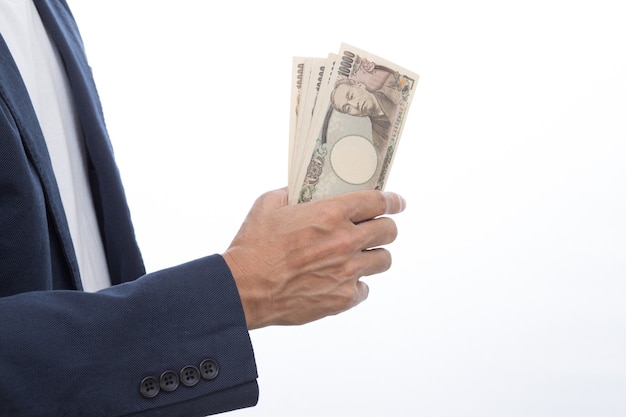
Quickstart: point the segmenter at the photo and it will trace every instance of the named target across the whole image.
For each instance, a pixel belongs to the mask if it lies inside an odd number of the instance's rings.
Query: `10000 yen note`
[[[289,141],[288,158],[288,182],[290,188],[292,186],[295,169],[293,168],[294,160],[294,155],[296,155],[297,135],[299,116],[301,112],[301,106],[304,77],[304,68],[307,58],[299,57],[294,57],[292,67],[291,105]]]
[[[332,53],[326,58],[294,58],[292,80],[292,98],[289,157],[289,189],[297,191],[294,175],[305,170],[309,159],[305,153],[306,141],[302,139],[309,136],[312,122],[314,117],[317,100],[319,93],[328,82],[329,73],[335,58]]]
[[[300,131],[304,136],[295,139],[299,144],[292,149],[301,156],[291,155],[294,160],[304,157],[301,163],[290,163],[290,169],[296,169],[295,173],[290,174],[290,188],[290,203],[299,203],[365,189],[384,189],[418,79],[418,75],[350,45],[343,44],[333,63],[326,83],[320,88],[308,133]],[[308,92],[301,91],[302,98]]]

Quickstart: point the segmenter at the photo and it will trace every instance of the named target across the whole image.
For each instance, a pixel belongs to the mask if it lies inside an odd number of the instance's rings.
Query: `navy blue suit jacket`
[[[253,405],[258,399],[256,365],[239,295],[230,271],[221,256],[214,255],[166,270],[146,275],[136,242],[122,185],[106,129],[97,93],[74,20],[65,0],[34,0],[46,28],[60,53],[70,81],[71,91],[82,128],[89,161],[89,179],[113,287],[94,293],[83,293],[75,254],[45,141],[26,89],[4,40],[0,37],[0,416],[75,416],[79,417],[152,416],[202,416]]]

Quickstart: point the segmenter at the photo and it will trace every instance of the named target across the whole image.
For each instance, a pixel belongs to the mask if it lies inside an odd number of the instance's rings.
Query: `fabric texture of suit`
[[[67,73],[89,160],[89,179],[113,287],[94,293],[83,292],[73,246],[44,138],[26,89],[4,40],[0,37],[0,416],[202,416],[254,405],[258,397],[256,365],[240,299],[231,273],[221,256],[213,255],[175,267],[146,275],[135,237],[122,185],[105,125],[99,100],[77,27],[65,0],[34,0],[45,27],[59,51]],[[211,363],[211,375],[204,374],[201,364]]]

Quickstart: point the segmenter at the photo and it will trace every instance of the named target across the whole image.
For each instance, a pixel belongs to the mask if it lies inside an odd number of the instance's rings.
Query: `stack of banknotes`
[[[365,189],[383,189],[391,168],[419,76],[390,62],[347,44],[342,44],[338,54],[330,54],[325,58],[294,57],[293,62],[288,174],[289,204],[295,204]]]

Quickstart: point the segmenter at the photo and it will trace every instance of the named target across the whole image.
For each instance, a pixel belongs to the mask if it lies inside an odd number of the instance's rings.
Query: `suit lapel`
[[[77,113],[81,124],[90,165],[90,185],[105,249],[111,281],[115,284],[135,278],[145,273],[142,259],[136,243],[134,232],[119,172],[113,156],[113,152],[104,121],[100,102],[90,68],[88,64],[79,32],[69,8],[64,0],[33,0],[36,6],[46,29],[58,49],[66,69]]]
[[[82,285],[80,280],[77,262],[71,238],[60,195],[52,167],[51,161],[43,135],[28,93],[18,69],[6,44],[0,33],[0,94],[8,106],[19,130],[24,148],[40,180],[52,222],[52,228],[56,231],[75,287],[81,289]]]

